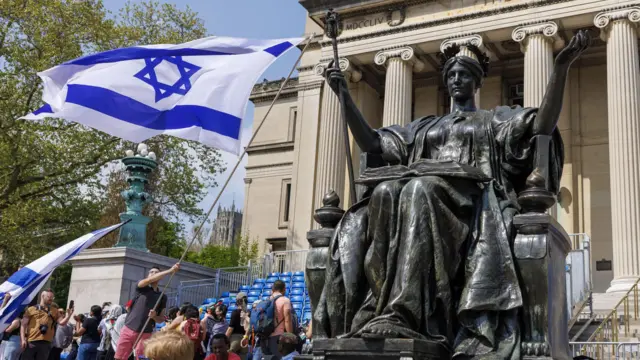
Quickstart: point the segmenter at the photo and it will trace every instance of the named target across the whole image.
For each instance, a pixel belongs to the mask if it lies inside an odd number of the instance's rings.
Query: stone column
[[[322,207],[322,200],[325,194],[333,190],[339,197],[343,198],[345,183],[346,157],[343,123],[340,101],[338,97],[325,82],[322,94],[317,159],[314,194],[314,208]],[[341,58],[339,62],[340,69],[344,72],[347,82],[358,82],[361,78],[361,73],[354,68],[346,58]],[[328,63],[327,61],[323,61],[314,67],[316,75],[324,76]],[[314,224],[315,229],[320,225]]]
[[[546,91],[546,87],[549,81],[553,66],[553,50],[563,47],[563,42],[557,34],[558,30],[558,25],[554,22],[548,21],[516,27],[512,33],[512,39],[520,44],[521,51],[524,53],[524,107],[539,107]],[[557,219],[557,205],[553,205],[548,211],[550,215]]]
[[[627,291],[640,275],[640,102],[640,83],[637,24],[640,20],[640,7],[630,7],[598,13],[594,20],[595,25],[601,29],[601,36],[607,43],[607,81],[609,150],[612,223],[613,261],[614,280],[607,292]]]
[[[375,56],[374,61],[377,65],[386,66],[387,70],[386,74],[383,115],[383,125],[384,127],[396,124],[401,125],[408,124],[412,119],[412,87],[413,71],[420,71],[424,68],[424,64],[416,58],[413,48],[406,46],[380,50]]]
[[[539,107],[546,90],[547,85],[553,68],[553,52],[554,48],[562,47],[562,41],[557,34],[558,30],[557,24],[553,22],[544,22],[540,23],[516,27],[512,33],[512,39],[520,44],[521,50],[524,54],[524,107]]]
[[[440,51],[444,53],[447,49],[454,46],[458,46],[460,49],[457,56],[466,56],[478,60],[477,56],[469,50],[468,46],[474,46],[484,52],[488,57],[488,51],[483,43],[483,39],[479,34],[474,34],[461,37],[454,38],[443,41],[440,47]],[[480,109],[480,90],[478,90],[475,95],[475,99],[476,107]]]

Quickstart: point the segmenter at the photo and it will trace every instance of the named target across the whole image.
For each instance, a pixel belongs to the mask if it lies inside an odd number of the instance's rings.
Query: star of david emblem
[[[183,60],[181,56],[164,56],[166,57],[149,58],[145,59],[145,67],[133,76],[152,86],[155,92],[155,101],[157,102],[174,94],[185,95],[191,88],[190,77],[194,75],[201,67],[194,65]],[[164,60],[176,66],[179,72],[180,76],[176,82],[171,85],[160,82],[156,73],[156,67],[162,63]]]

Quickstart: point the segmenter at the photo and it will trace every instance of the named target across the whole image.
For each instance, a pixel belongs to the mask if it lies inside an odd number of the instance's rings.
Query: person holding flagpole
[[[167,276],[176,272],[180,269],[180,264],[178,263],[169,269],[161,272],[158,267],[153,267],[149,272],[148,277],[139,281],[131,310],[125,320],[125,325],[121,331],[116,350],[115,359],[120,360],[128,359],[135,345],[135,353],[139,355],[144,353],[144,341],[150,338],[156,322],[160,322],[164,321],[163,314],[166,306],[167,298],[160,290],[158,286],[160,281]],[[153,321],[147,321],[148,318]]]

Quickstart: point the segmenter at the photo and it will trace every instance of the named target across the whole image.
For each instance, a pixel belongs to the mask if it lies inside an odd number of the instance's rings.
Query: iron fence
[[[597,360],[608,360],[619,359],[640,360],[640,343],[634,342],[573,342],[569,344],[573,356],[585,355]]]

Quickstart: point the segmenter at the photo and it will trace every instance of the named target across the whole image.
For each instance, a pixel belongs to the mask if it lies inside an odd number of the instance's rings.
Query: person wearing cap
[[[246,334],[246,330],[249,326],[249,320],[248,298],[246,292],[239,292],[236,296],[236,301],[237,309],[232,312],[229,327],[226,332],[226,336],[230,339],[230,351],[239,355],[242,360],[246,360],[248,349],[242,346],[242,342]]]

